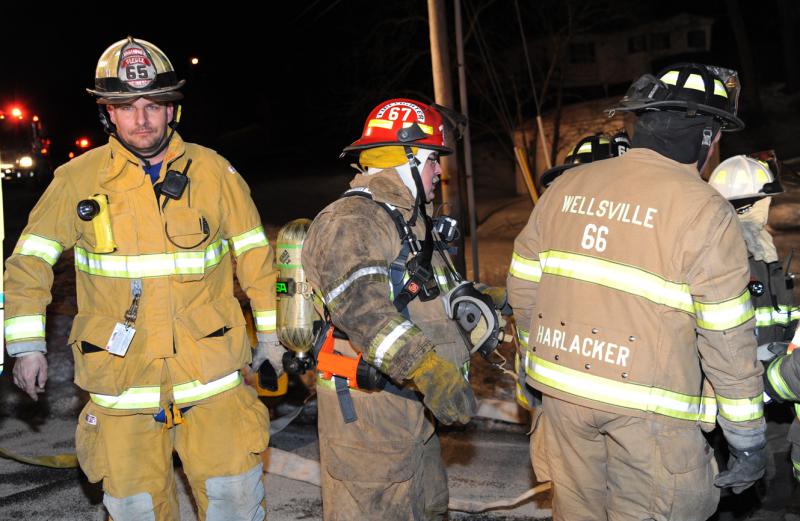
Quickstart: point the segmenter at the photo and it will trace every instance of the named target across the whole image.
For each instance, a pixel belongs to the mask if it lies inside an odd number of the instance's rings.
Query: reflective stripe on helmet
[[[20,316],[9,318],[4,321],[5,338],[7,342],[12,342],[25,339],[38,338],[45,338],[45,315],[41,314]]]
[[[63,247],[57,242],[46,238],[31,234],[26,234],[21,237],[16,249],[15,253],[21,255],[34,256],[43,260],[52,266],[57,262],[60,256],[63,251]]]
[[[697,301],[694,304],[697,322],[698,326],[704,329],[718,331],[730,329],[738,326],[753,318],[754,312],[749,292],[746,288],[743,293],[737,297],[722,302],[714,303],[705,303]]]
[[[226,240],[218,239],[203,250],[169,253],[137,255],[133,256],[100,254],[93,253],[77,246],[74,249],[76,269],[90,275],[120,278],[143,278],[176,275],[202,274],[207,270],[219,264],[230,249]]]
[[[233,237],[229,239],[231,247],[235,256],[239,256],[253,248],[268,246],[269,242],[264,232],[263,226],[260,225],[249,231]]]
[[[714,94],[717,95],[721,96],[725,98],[728,98],[728,94],[726,89],[722,82],[718,79],[714,79]]]
[[[719,415],[731,421],[737,422],[741,422],[753,420],[763,417],[763,394],[759,394],[758,397],[741,399],[730,399],[717,395],[716,398],[719,409]]]
[[[367,361],[378,368],[383,372],[388,373],[388,368],[399,348],[406,344],[411,337],[421,332],[418,327],[408,320],[397,318],[392,318],[378,333],[368,347],[365,357]]]
[[[368,123],[368,127],[375,127],[392,130],[393,126],[393,121],[391,121],[380,119],[371,119]]]
[[[614,406],[649,412],[684,420],[714,423],[717,411],[717,405],[713,397],[690,395],[634,383],[619,382],[605,378],[584,373],[548,362],[528,350],[526,361],[526,373],[533,380],[547,386],[579,397]]]
[[[389,279],[388,275],[389,271],[384,263],[368,265],[357,268],[348,274],[339,282],[335,283],[334,287],[328,292],[321,297],[328,307],[332,309],[337,303],[334,301],[341,295],[354,283],[359,279],[366,278],[370,281],[376,281],[384,283],[388,283]]]
[[[509,270],[509,274],[520,279],[538,283],[541,279],[542,271],[540,260],[528,259],[514,252]]]
[[[433,127],[417,122],[416,123],[419,127],[424,133],[429,135],[433,135]],[[415,122],[403,122],[402,127],[405,128],[411,127]]]
[[[256,330],[259,332],[271,332],[276,329],[277,319],[276,310],[258,311],[254,309],[253,314]]]
[[[103,407],[120,410],[126,410],[147,409],[160,407],[160,386],[145,386],[143,387],[132,387],[117,396],[90,393],[91,400],[96,404]],[[197,380],[173,386],[173,396],[176,405],[181,405],[211,397],[236,387],[243,382],[240,373],[236,371],[219,379],[204,384]]]

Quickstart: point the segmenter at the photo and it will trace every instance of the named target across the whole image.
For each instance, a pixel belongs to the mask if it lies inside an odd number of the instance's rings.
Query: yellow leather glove
[[[439,356],[435,352],[431,351],[424,355],[409,376],[423,395],[423,402],[439,421],[445,424],[459,423],[466,424],[476,412],[477,404],[470,385],[455,365]]]

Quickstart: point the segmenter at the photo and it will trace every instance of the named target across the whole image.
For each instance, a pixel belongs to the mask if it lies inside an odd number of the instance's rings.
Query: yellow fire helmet
[[[178,90],[185,84],[185,80],[179,80],[169,59],[158,47],[144,40],[136,39],[130,36],[113,44],[104,51],[98,61],[95,76],[95,89],[85,89],[91,94],[97,96],[97,104],[112,104],[130,102],[142,97],[155,101],[174,101],[182,99],[183,95]]]
[[[712,173],[708,182],[713,187],[729,201],[735,201],[747,199],[756,199],[764,197],[769,194],[781,191],[780,187],[767,164],[744,155],[738,155],[727,159],[718,165]]]

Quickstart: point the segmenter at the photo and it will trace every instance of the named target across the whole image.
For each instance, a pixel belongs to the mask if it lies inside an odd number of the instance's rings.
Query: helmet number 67
[[[599,252],[605,251],[607,244],[607,239],[606,239],[609,229],[605,226],[600,226],[590,223],[585,227],[581,241],[581,247],[588,250],[592,250],[593,249]]]

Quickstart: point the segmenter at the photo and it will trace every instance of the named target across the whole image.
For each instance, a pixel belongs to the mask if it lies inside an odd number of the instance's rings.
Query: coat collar
[[[100,173],[100,185],[108,190],[118,192],[130,190],[137,188],[143,184],[146,177],[140,160],[122,145],[114,136],[109,137],[110,159],[107,170]],[[176,131],[170,140],[164,160],[165,165],[169,165],[184,155],[186,148],[185,143]],[[162,164],[161,173],[166,172],[165,168]]]
[[[368,188],[376,202],[387,203],[406,210],[412,210],[415,204],[415,200],[410,191],[403,183],[399,175],[392,167],[371,175],[361,174],[357,175],[350,183],[351,188]]]

